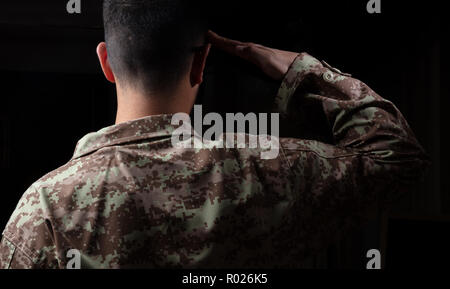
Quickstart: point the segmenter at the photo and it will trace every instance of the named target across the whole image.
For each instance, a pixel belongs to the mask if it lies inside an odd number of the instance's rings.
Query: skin
[[[253,63],[269,76],[277,80],[281,80],[288,70],[290,65],[296,59],[298,53],[269,48],[258,44],[233,40],[220,36],[210,30],[207,34],[208,43],[200,50],[195,52],[189,59],[190,67],[169,95],[156,91],[144,91],[141,89],[127,85],[117,78],[108,61],[108,54],[105,42],[101,42],[97,47],[97,54],[104,74],[107,80],[116,85],[118,107],[116,115],[116,124],[152,115],[169,114],[181,112],[189,114],[195,101],[199,87],[203,80],[203,74],[207,59],[211,46],[219,49]]]

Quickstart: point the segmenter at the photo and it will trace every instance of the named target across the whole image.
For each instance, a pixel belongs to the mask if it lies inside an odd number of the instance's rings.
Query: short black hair
[[[116,78],[126,81],[128,85],[144,84],[144,89],[159,90],[166,90],[176,83],[187,70],[189,56],[203,39],[207,31],[208,22],[201,1],[195,0],[103,0],[103,16],[105,32],[105,39],[107,47],[109,61]]]

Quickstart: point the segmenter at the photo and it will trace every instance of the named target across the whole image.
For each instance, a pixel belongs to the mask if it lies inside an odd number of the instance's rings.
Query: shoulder
[[[2,245],[5,250],[13,248],[16,256],[20,253],[22,257],[21,260],[29,259],[31,263],[38,264],[45,262],[56,262],[57,258],[55,239],[55,234],[60,228],[61,224],[65,224],[68,215],[73,211],[77,209],[76,205],[79,204],[78,198],[74,198],[74,191],[78,190],[86,184],[87,180],[93,176],[98,175],[98,171],[92,168],[96,166],[95,162],[105,162],[105,158],[101,156],[88,156],[81,158],[72,160],[55,170],[50,172],[42,177],[30,186],[22,195],[3,232],[3,236],[4,240]]]

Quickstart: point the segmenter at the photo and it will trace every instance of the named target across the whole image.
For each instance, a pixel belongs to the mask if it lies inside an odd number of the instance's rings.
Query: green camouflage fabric
[[[69,260],[66,253],[73,248],[80,251],[82,268],[278,268],[301,267],[309,256],[324,249],[335,237],[354,225],[375,205],[386,205],[404,192],[422,176],[429,160],[399,110],[389,101],[382,98],[362,82],[302,52],[291,65],[275,99],[276,108],[283,115],[295,112],[292,102],[297,96],[320,104],[334,139],[333,143],[291,138],[280,138],[280,152],[277,158],[266,160],[260,158],[260,149],[216,148],[174,148],[171,143],[171,115],[155,115],[111,126],[87,135],[79,141],[72,159],[66,164],[38,180],[23,194],[4,231],[0,251],[0,268],[65,268]]]

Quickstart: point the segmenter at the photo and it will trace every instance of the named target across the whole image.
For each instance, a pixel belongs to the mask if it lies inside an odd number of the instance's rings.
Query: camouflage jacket
[[[302,52],[291,65],[282,83],[275,101],[278,112],[287,113],[295,96],[320,104],[333,137],[333,143],[291,138],[280,138],[280,152],[277,158],[268,160],[261,159],[259,149],[217,148],[193,149],[172,147],[170,139],[173,128],[170,115],[155,115],[111,126],[87,135],[79,141],[72,159],[66,164],[38,180],[23,194],[4,231],[0,249],[0,268],[65,268],[68,261],[67,252],[72,249],[80,250],[82,268],[182,267],[187,268],[245,268],[298,267],[308,255],[320,250],[339,233],[343,231],[375,204],[386,203],[397,196],[422,175],[429,161],[402,115],[391,102],[382,98],[363,83]],[[309,91],[300,95],[296,92],[303,83],[308,83]]]

